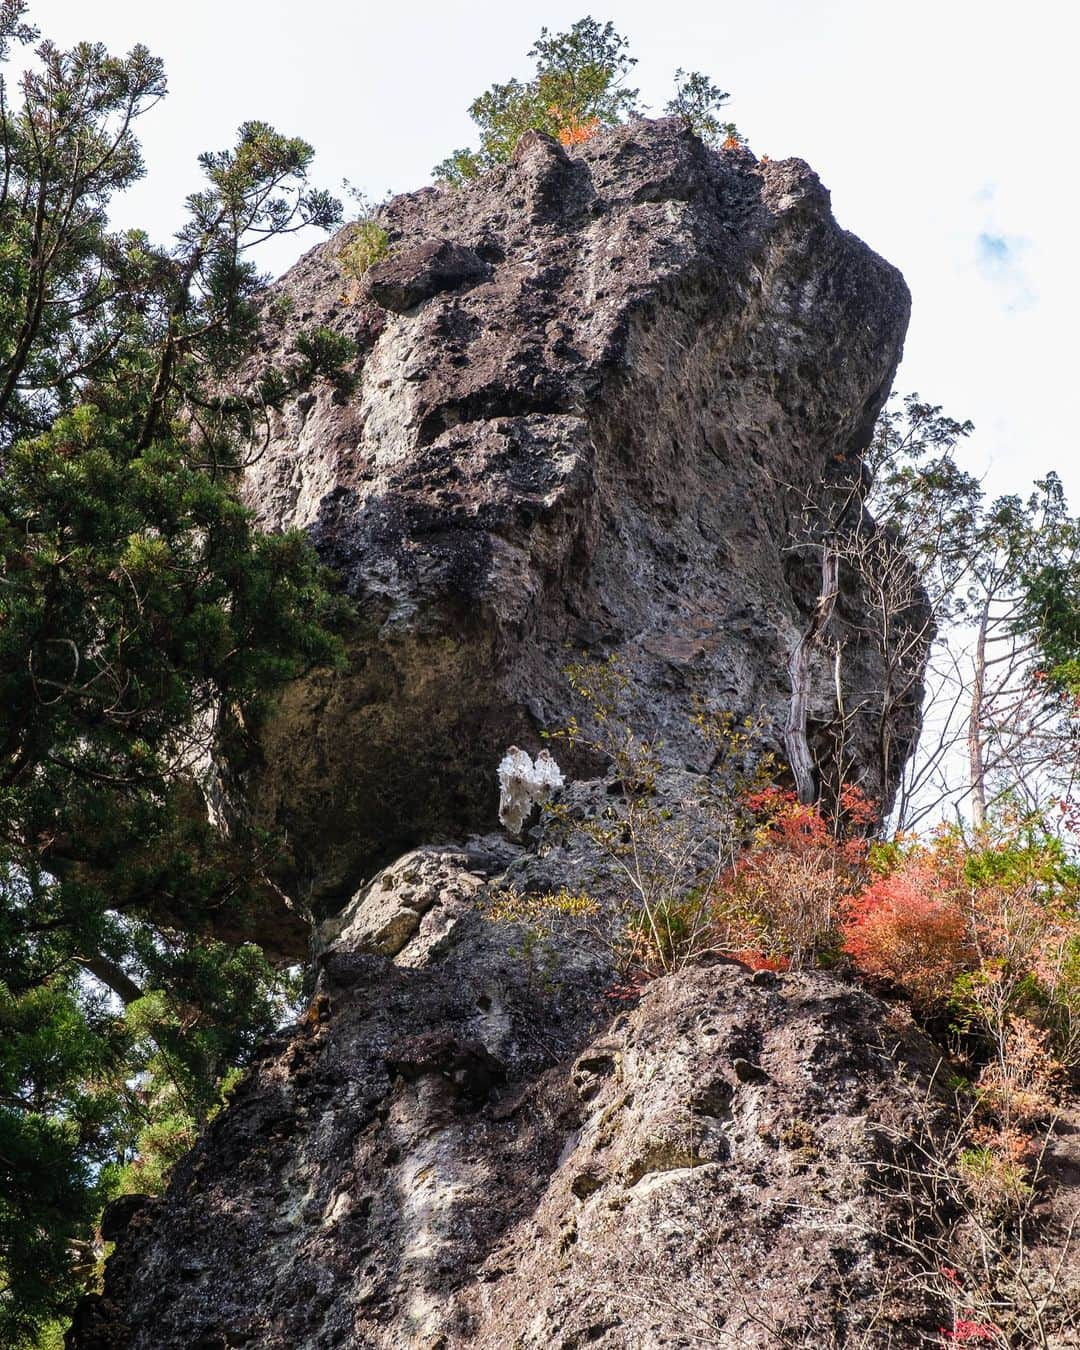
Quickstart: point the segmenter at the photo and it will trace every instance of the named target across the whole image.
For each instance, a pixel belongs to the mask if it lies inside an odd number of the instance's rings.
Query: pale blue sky
[[[542,6],[422,0],[379,4],[330,0],[203,0],[149,4],[123,0],[38,0],[30,17],[63,45],[87,36],[124,50],[140,40],[166,60],[172,93],[141,125],[151,175],[131,196],[122,216],[164,235],[176,225],[181,198],[196,184],[195,156],[202,149],[227,145],[239,121],[256,116],[310,140],[318,149],[317,178],[335,188],[345,176],[375,196],[421,186],[438,158],[471,138],[465,107],[488,83],[530,70],[525,54],[542,25],[563,29],[586,12],[614,22],[632,41],[643,99],[658,112],[669,96],[674,68],[701,69],[733,94],[730,111],[757,153],[807,158],[831,190],[837,218],[904,271],[914,295],[914,314],[898,389],[916,389],[978,425],[969,460],[995,490],[1022,490],[1032,476],[1056,467],[1080,500],[1080,448],[1071,401],[1079,358],[1078,210],[1075,73],[1080,23],[1068,0],[1031,0],[1022,6],[997,0],[913,0],[897,5],[867,0],[667,0],[553,1]],[[298,244],[266,260],[280,270],[300,249]]]

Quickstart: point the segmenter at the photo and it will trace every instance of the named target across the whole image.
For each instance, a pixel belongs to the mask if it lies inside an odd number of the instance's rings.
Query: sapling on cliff
[[[602,24],[590,17],[577,21],[568,31],[553,34],[545,27],[527,55],[536,62],[534,74],[527,82],[514,78],[503,84],[495,84],[471,103],[468,114],[480,131],[479,149],[459,149],[434,168],[435,181],[455,187],[508,160],[521,136],[530,129],[542,130],[570,146],[586,138],[601,126],[615,125],[637,109],[637,90],[626,87],[625,80],[637,60],[628,55],[628,43],[610,23]]]
[[[537,130],[552,136],[569,149],[589,140],[600,128],[614,126],[641,113],[637,91],[625,83],[637,61],[629,53],[629,43],[610,22],[602,23],[587,15],[564,32],[552,33],[545,27],[528,54],[536,66],[530,79],[493,84],[470,105],[468,113],[480,132],[480,147],[458,149],[436,166],[432,175],[440,185],[458,187],[509,160],[520,138],[526,131]],[[730,96],[703,73],[678,70],[675,74],[676,93],[666,106],[667,113],[683,117],[690,129],[713,147],[737,148],[745,143],[732,123],[720,121],[717,113]]]

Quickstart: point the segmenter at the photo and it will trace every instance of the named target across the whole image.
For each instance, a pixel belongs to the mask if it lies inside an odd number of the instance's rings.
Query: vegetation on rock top
[[[639,91],[625,85],[637,59],[629,55],[629,42],[612,25],[587,17],[576,22],[568,31],[554,34],[544,27],[528,55],[535,63],[535,72],[527,82],[514,78],[503,84],[494,84],[470,104],[469,115],[481,133],[478,149],[460,148],[435,167],[434,178],[443,185],[459,186],[509,159],[520,137],[528,130],[544,131],[569,148],[587,141],[601,128],[613,126],[643,111],[638,101]],[[675,74],[676,92],[665,110],[685,118],[689,127],[709,144],[742,144],[733,122],[722,122],[717,113],[730,96],[704,74],[679,70]]]

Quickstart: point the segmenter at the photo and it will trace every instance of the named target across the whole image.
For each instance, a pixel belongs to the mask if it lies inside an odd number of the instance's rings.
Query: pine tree
[[[45,41],[15,103],[3,91],[0,202],[0,1344],[22,1347],[72,1304],[96,1215],[110,1190],[153,1185],[218,1103],[224,1080],[280,1016],[291,987],[252,941],[255,900],[274,841],[235,834],[227,841],[210,824],[198,781],[211,745],[256,723],[281,685],[313,665],[338,660],[343,612],[303,536],[262,536],[237,498],[236,479],[259,412],[318,376],[346,384],[351,345],[325,331],[300,336],[293,359],[242,399],[230,390],[255,337],[261,277],[249,255],[257,242],[311,225],[329,227],[339,219],[340,204],[308,183],[311,147],[258,122],[244,124],[232,149],[202,156],[205,186],[187,200],[187,218],[172,247],[155,247],[142,232],[109,230],[108,203],[144,172],[135,126],[167,92],[162,64],[141,46],[118,58],[94,43],[64,51]],[[35,37],[20,0],[0,4],[0,60]]]

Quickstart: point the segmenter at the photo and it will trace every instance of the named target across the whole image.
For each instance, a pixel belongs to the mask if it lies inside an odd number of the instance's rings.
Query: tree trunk
[[[838,588],[839,555],[826,544],[822,552],[820,593],[808,627],[791,653],[788,664],[792,692],[784,736],[787,759],[795,780],[799,803],[812,804],[817,798],[815,767],[807,739],[807,721],[810,684],[810,670],[813,653],[821,638],[834,610]]]
[[[990,598],[988,594],[983,606],[979,624],[974,656],[974,676],[971,706],[968,725],[968,750],[973,824],[978,829],[985,824],[987,811],[985,777],[985,748],[982,736],[986,671],[986,647],[989,622]]]
[[[107,958],[96,954],[89,956],[79,956],[75,959],[82,967],[113,991],[126,1006],[144,997],[144,992],[118,965]]]

